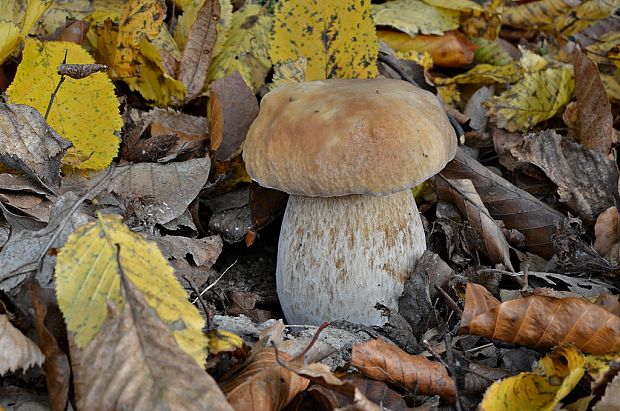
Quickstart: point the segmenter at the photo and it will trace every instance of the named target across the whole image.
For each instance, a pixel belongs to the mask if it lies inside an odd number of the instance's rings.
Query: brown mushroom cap
[[[261,185],[294,194],[327,197],[355,194],[387,195],[415,186],[441,170],[454,156],[457,148],[456,135],[437,97],[404,81],[381,78],[368,80],[356,79],[334,79],[284,85],[270,92],[262,99],[259,114],[249,130],[244,146],[243,156],[249,175]]]

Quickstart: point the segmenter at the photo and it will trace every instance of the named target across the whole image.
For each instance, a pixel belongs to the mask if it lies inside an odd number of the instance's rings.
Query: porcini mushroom
[[[250,128],[244,146],[243,156],[249,175],[261,185],[290,193],[280,232],[276,274],[277,292],[288,323],[313,324],[340,319],[368,325],[383,325],[386,320],[374,306],[377,302],[395,310],[404,284],[416,262],[425,249],[425,236],[416,204],[410,189],[440,171],[455,154],[457,146],[455,133],[437,97],[404,81],[382,78],[373,80],[351,79],[334,79],[284,85],[265,95],[261,102],[259,114]]]

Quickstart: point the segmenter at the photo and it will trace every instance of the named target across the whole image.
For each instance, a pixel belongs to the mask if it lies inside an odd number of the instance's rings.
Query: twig
[[[445,336],[444,342],[445,340],[446,352],[446,358],[448,363],[450,367],[446,369],[451,376],[455,384],[456,399],[455,400],[455,407],[457,411],[462,411],[460,401],[460,397],[458,385],[456,378],[455,371],[454,373],[455,368],[455,364],[454,353],[452,347],[452,339],[449,333]]]
[[[459,320],[463,316],[463,312],[456,302],[447,294],[448,293],[436,284],[434,286],[435,289],[443,299],[446,304],[459,316]]]
[[[57,86],[51,96],[45,113],[44,118],[47,121],[48,116],[52,106],[54,100],[59,90],[65,79],[65,75],[63,73],[60,78],[60,80]],[[66,48],[64,58],[62,64],[66,64],[68,50]]]
[[[207,319],[207,329],[211,330],[212,326],[212,317],[205,303],[202,298],[198,298],[198,300],[203,311],[206,319]],[[190,286],[193,292],[197,295],[199,295],[199,292],[194,282],[190,277],[183,275],[182,276],[182,277]]]
[[[301,353],[294,357],[293,360],[296,360],[305,356],[307,353],[315,343],[318,338],[320,334],[324,329],[330,325],[330,322],[323,322],[318,328],[315,332],[312,339]]]
[[[229,270],[231,268],[239,261],[235,260],[230,266],[226,268],[218,278],[211,284],[204,289],[192,302],[192,304],[195,304],[199,298],[203,296],[207,291],[216,285],[219,281]]]

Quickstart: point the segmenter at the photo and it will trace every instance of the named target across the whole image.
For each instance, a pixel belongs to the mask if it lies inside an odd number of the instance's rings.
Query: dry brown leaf
[[[197,13],[196,19],[191,28],[189,34],[178,70],[177,78],[185,85],[187,92],[185,100],[187,102],[199,96],[203,88],[217,38],[217,27],[220,16],[220,2],[217,0],[206,0]]]
[[[614,245],[618,242],[619,236],[619,231],[618,218],[619,216],[617,208],[614,206],[607,209],[598,215],[594,228],[595,234],[595,241],[593,247],[600,255],[605,256],[609,255]]]
[[[310,381],[279,365],[276,361],[276,354],[274,348],[266,348],[252,354],[248,363],[239,374],[235,375],[233,379],[224,382],[219,385],[233,408],[240,411],[276,411],[281,409],[287,404],[300,392],[304,391]],[[279,352],[278,357],[281,361],[291,365],[292,357],[288,354]]]
[[[596,403],[592,409],[594,411],[612,411],[620,409],[620,374],[617,374],[608,384],[605,390],[605,392],[600,401]]]
[[[509,270],[514,271],[510,261],[509,248],[508,244],[497,223],[490,215],[477,192],[471,180],[465,179],[450,179],[436,178],[437,194],[441,200],[455,203],[468,222],[468,224],[474,228],[478,234],[482,243],[478,250],[488,258],[494,264],[501,263],[505,265]]]
[[[156,242],[163,255],[169,259],[184,259],[187,255],[191,255],[193,261],[196,266],[201,267],[210,268],[215,262],[222,252],[223,244],[221,237],[217,235],[201,238],[193,238],[169,235],[163,236],[155,236],[145,235],[147,239]]]
[[[408,410],[407,406],[401,395],[387,386],[384,382],[373,380],[355,374],[342,380],[347,384],[351,384],[371,401],[376,404],[381,404],[383,407],[393,411],[403,411]],[[313,385],[307,390],[312,394],[325,406],[325,409],[334,409],[353,404],[353,398],[350,396],[331,389],[323,385]]]
[[[255,293],[232,290],[230,298],[232,302],[228,308],[228,314],[233,316],[244,315],[256,323],[260,324],[269,319],[274,317],[272,312],[255,308],[257,300],[257,296]]]
[[[496,299],[484,287],[471,283],[467,283],[465,305],[461,322],[460,333],[467,333],[530,347],[540,347],[547,348],[566,343],[572,344],[583,352],[597,354],[620,351],[620,317],[616,316],[596,305],[581,299],[571,298],[558,298],[535,295],[502,303]]]
[[[579,140],[585,148],[598,151],[604,154],[608,154],[612,145],[613,125],[613,117],[609,100],[598,71],[597,65],[580,51],[576,50],[574,54],[574,63],[575,93],[577,101],[577,110],[579,122]]]
[[[70,385],[71,370],[68,358],[66,354],[60,347],[57,340],[47,327],[45,322],[48,315],[48,306],[52,307],[59,311],[58,306],[54,303],[55,299],[54,289],[42,289],[36,281],[30,284],[30,293],[33,307],[35,311],[35,326],[40,347],[45,356],[44,370],[51,404],[51,411],[63,411],[66,409]]]
[[[578,144],[560,136],[553,130],[549,129],[536,134],[529,134],[525,136],[521,144],[511,148],[510,152],[518,160],[532,163],[542,169],[545,173],[558,187],[560,201],[565,202],[572,211],[588,223],[593,223],[598,215],[603,211],[614,204],[614,194],[617,190],[618,174],[615,162],[599,152],[585,149]]]
[[[124,300],[122,312],[118,313],[116,307],[108,303],[109,316],[98,333],[84,349],[78,349],[70,335],[72,364],[78,409],[98,411],[124,409],[147,410],[200,410],[233,411],[213,379],[199,366],[193,358],[179,347],[170,329],[153,311],[139,290],[125,276],[121,275]]]
[[[253,181],[250,186],[249,197],[249,203],[252,220],[254,224],[254,229],[258,229],[273,221],[284,212],[289,195],[287,193],[274,189],[262,187]]]
[[[228,160],[240,152],[242,143],[245,139],[248,129],[258,114],[259,106],[252,90],[248,87],[239,73],[235,71],[234,73],[215,81],[211,85],[211,96],[208,109],[211,128],[211,150],[217,150],[215,156],[218,161]]]
[[[554,253],[553,237],[561,226],[565,218],[561,213],[553,209],[494,173],[466,154],[459,148],[455,157],[444,169],[441,173],[442,176],[451,179],[470,179],[474,185],[480,197],[494,219],[503,220],[505,225],[508,229],[515,229],[524,234],[529,251],[540,255],[549,259]]]
[[[359,369],[362,374],[374,379],[401,384],[411,391],[424,395],[438,395],[447,401],[453,402],[455,398],[456,388],[454,383],[441,363],[431,361],[422,356],[415,356],[408,354],[395,345],[382,340],[378,339],[364,343],[353,345],[351,365]]]
[[[38,181],[47,187],[58,187],[60,183],[60,163],[71,143],[65,140],[48,125],[38,111],[30,106],[0,104],[0,140],[2,144],[0,148],[0,163],[19,170]]]
[[[26,370],[35,365],[41,365],[45,361],[45,357],[36,344],[25,336],[9,322],[8,315],[4,314],[0,314],[0,377],[8,372],[20,369]]]

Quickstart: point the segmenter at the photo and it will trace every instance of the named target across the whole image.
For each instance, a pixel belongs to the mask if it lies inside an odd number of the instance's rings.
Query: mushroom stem
[[[278,295],[285,315],[289,323],[318,325],[324,321],[342,319],[367,325],[382,325],[387,321],[374,306],[377,302],[396,310],[404,283],[410,275],[415,264],[425,249],[425,235],[415,201],[410,189],[390,195],[378,197],[363,195],[351,195],[339,197],[313,197],[290,195],[282,225],[279,242],[276,277]]]

